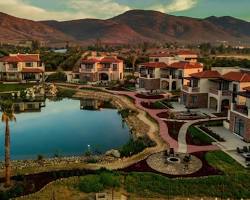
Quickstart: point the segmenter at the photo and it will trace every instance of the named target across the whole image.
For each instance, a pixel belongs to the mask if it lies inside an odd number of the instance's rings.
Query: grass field
[[[0,92],[16,91],[24,90],[25,89],[29,87],[31,87],[35,84],[0,84]]]
[[[224,199],[227,198],[235,199],[246,198],[250,198],[250,170],[244,168],[222,151],[214,151],[206,154],[206,159],[210,165],[214,166],[214,167],[223,171],[224,175],[199,178],[171,179],[163,176],[151,173],[136,173],[138,172],[124,173],[120,172],[119,174],[121,182],[121,186],[119,189],[126,191],[131,195],[132,199],[136,199],[136,197],[145,198],[151,198],[156,199],[165,198],[167,199],[175,197],[187,197],[191,198],[196,197],[216,197]],[[85,199],[88,195],[93,196],[93,192],[88,194],[81,191],[78,186],[82,181],[86,180],[85,185],[99,185],[98,180],[102,180],[101,179],[102,173],[95,175],[94,182],[89,178],[74,177],[55,182],[51,184],[39,193],[34,194],[30,197],[24,198],[24,200],[28,200],[35,199],[40,200],[51,199],[53,195],[60,199],[60,197],[66,196],[70,199],[74,200]],[[105,190],[112,189],[106,187]],[[96,191],[96,187],[92,189]],[[92,174],[87,177],[93,176]]]

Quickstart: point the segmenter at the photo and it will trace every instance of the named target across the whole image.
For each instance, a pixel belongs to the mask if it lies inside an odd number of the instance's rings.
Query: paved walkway
[[[203,121],[209,121],[208,119],[204,119],[200,120],[190,121],[186,123],[181,127],[178,138],[178,142],[170,136],[168,130],[167,124],[165,123],[165,119],[163,119],[157,116],[159,113],[168,111],[168,109],[149,109],[142,106],[141,103],[146,101],[147,102],[154,102],[160,100],[158,99],[144,99],[136,97],[137,92],[131,91],[114,91],[103,89],[103,90],[113,94],[129,96],[135,100],[135,106],[140,109],[148,113],[159,125],[159,133],[162,139],[168,144],[170,148],[174,148],[176,152],[177,151],[181,153],[189,153],[203,151],[210,151],[219,149],[218,146],[213,145],[203,146],[187,145],[186,140],[186,135],[188,127],[194,123],[200,122]],[[225,118],[212,118],[209,120],[216,120],[225,119]],[[75,86],[79,89],[82,87],[87,87],[85,86],[81,86],[77,85]],[[62,84],[65,86],[68,84]]]
[[[178,137],[178,152],[183,153],[190,153],[200,151],[207,151],[219,149],[218,146],[212,145],[205,146],[187,145],[186,140],[187,131],[190,126],[196,123],[202,122],[213,121],[219,120],[223,120],[226,118],[212,118],[210,119],[203,119],[195,120],[185,123],[180,129]]]
[[[190,121],[184,124],[181,128],[178,137],[178,142],[169,135],[168,128],[165,122],[164,123],[165,120],[156,115],[162,112],[167,111],[167,109],[160,109],[162,110],[154,109],[148,109],[141,106],[141,102],[146,101],[158,101],[156,100],[149,100],[141,99],[135,96],[137,94],[134,92],[121,92],[116,91],[113,93],[120,94],[121,94],[129,96],[135,99],[135,103],[138,108],[143,110],[149,114],[158,122],[159,126],[159,133],[166,143],[168,143],[170,147],[181,153],[190,153],[202,151],[210,151],[217,150],[220,148],[219,147],[215,145],[201,146],[191,145],[187,145],[186,140],[186,135],[188,127],[193,124],[198,122],[224,119],[226,118],[217,118],[205,119]]]
[[[228,154],[238,162],[245,167],[246,167],[246,165],[245,158],[239,154],[238,154],[236,150],[238,146],[241,150],[244,146],[250,146],[250,144],[245,142],[238,136],[232,133],[228,130],[223,127],[209,127],[212,131],[221,136],[225,141],[226,142],[219,142],[218,140],[217,144],[224,152]]]

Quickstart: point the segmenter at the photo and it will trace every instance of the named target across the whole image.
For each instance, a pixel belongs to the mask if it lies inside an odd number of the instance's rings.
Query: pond
[[[33,105],[33,113],[31,104],[25,107],[29,108],[29,112],[20,112],[16,114],[17,121],[10,124],[11,138],[11,159],[15,160],[24,159],[36,159],[38,155],[42,155],[45,157],[52,157],[56,154],[63,156],[83,155],[87,150],[91,150],[93,152],[99,152],[103,153],[109,149],[118,148],[127,143],[130,137],[129,129],[115,109],[85,110],[81,109],[82,104],[80,100],[66,99],[59,101],[54,101],[46,100],[44,107],[37,109],[35,105]],[[0,129],[0,159],[3,160],[4,156],[4,136],[5,124],[1,122]]]

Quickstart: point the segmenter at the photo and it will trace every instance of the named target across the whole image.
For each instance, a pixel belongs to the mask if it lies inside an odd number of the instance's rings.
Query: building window
[[[242,137],[244,136],[244,129],[245,129],[244,125],[244,121],[241,119],[237,117],[235,117],[235,119],[234,132],[238,135]]]
[[[191,98],[192,104],[196,104],[197,102],[197,98],[198,100],[197,96],[192,96]]]
[[[118,65],[117,64],[113,64],[113,70],[116,71],[117,71],[118,67]]]
[[[157,58],[156,57],[155,62],[159,62],[159,58]]]
[[[24,64],[26,65],[24,66],[29,67],[33,67],[33,63],[32,62],[28,62]]]

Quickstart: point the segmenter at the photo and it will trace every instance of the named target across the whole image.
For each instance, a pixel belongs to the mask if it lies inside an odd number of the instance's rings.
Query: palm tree
[[[2,122],[6,123],[5,124],[5,187],[9,187],[11,185],[10,181],[11,173],[11,169],[10,152],[10,131],[9,122],[14,121],[16,121],[16,116],[15,118],[13,107],[13,103],[10,101],[3,101],[1,102],[2,118]]]

